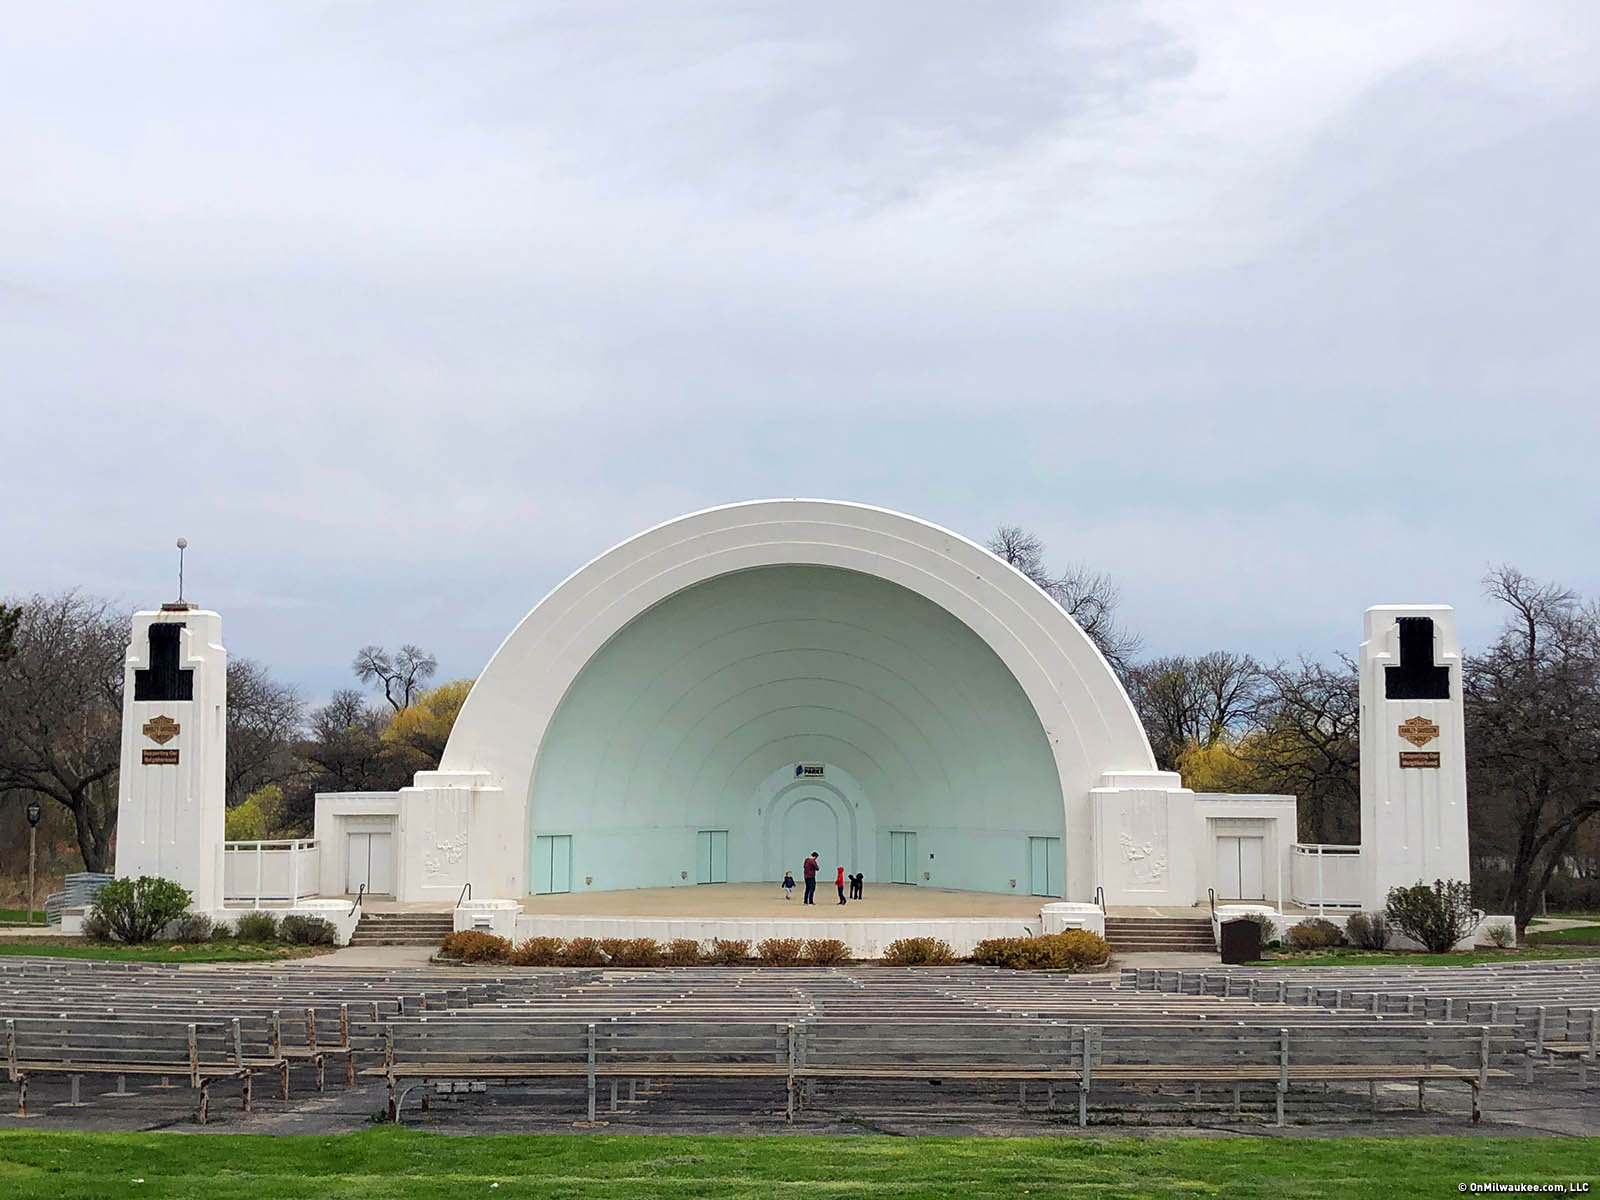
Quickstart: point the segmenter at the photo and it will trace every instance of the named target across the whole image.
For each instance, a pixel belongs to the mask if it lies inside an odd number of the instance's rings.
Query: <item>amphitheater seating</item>
[[[671,968],[656,970],[353,969],[298,967],[167,968],[12,959],[0,962],[0,1015],[8,1024],[8,1068],[24,1105],[29,1075],[129,1074],[190,1079],[205,1112],[210,1081],[237,1077],[248,1109],[252,1075],[275,1072],[285,1101],[292,1070],[314,1070],[321,1089],[327,1060],[344,1065],[344,1083],[382,1082],[394,1121],[420,1086],[424,1107],[436,1085],[567,1081],[592,1122],[606,1084],[612,1111],[643,1084],[651,1105],[666,1105],[672,1080],[694,1086],[743,1080],[758,1111],[764,1086],[790,1119],[810,1102],[848,1104],[852,1090],[870,1085],[874,1097],[928,1098],[932,1081],[956,1082],[962,1094],[985,1095],[1013,1087],[1024,1110],[1033,1094],[1054,1110],[1059,1092],[1076,1093],[1079,1123],[1087,1123],[1092,1104],[1120,1109],[1151,1101],[1186,1104],[1221,1090],[1287,1120],[1289,1102],[1341,1096],[1363,1081],[1374,1106],[1382,1084],[1414,1083],[1422,1105],[1430,1085],[1447,1083],[1469,1092],[1473,1120],[1492,1081],[1537,1062],[1593,1065],[1597,1002],[1584,1007],[1600,980],[1592,969],[1509,975],[1304,971],[1142,972],[1085,977],[1011,972],[988,968]]]

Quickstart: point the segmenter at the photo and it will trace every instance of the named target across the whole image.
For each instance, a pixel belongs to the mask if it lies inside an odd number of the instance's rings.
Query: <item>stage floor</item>
[[[802,904],[803,884],[798,879],[793,900],[785,901],[780,887],[764,883],[720,884],[527,896],[522,902],[523,912],[538,916],[567,916],[729,919],[735,918],[815,920],[819,921],[988,917],[1036,918],[1047,898],[888,884],[866,884],[863,899],[840,906],[831,880],[818,886],[814,906]]]

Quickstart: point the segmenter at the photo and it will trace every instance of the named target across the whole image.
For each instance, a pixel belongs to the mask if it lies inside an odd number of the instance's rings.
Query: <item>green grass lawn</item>
[[[1600,953],[1600,924],[1577,926],[1564,929],[1529,933],[1526,940],[1530,946],[1552,946],[1565,945],[1592,946]]]
[[[267,961],[310,956],[329,952],[332,948],[243,943],[226,941],[177,946],[172,944],[130,945],[87,942],[79,938],[56,937],[0,938],[0,956],[35,956],[118,961],[139,961],[168,963],[243,962]]]
[[[210,1200],[276,1200],[301,1197],[401,1200],[416,1197],[632,1197],[789,1199],[839,1197],[888,1200],[910,1197],[1149,1196],[1284,1198],[1338,1196],[1344,1199],[1456,1194],[1459,1182],[1600,1182],[1600,1139],[1422,1137],[1405,1139],[1029,1138],[608,1137],[603,1135],[460,1137],[405,1131],[377,1130],[340,1136],[0,1133],[0,1194],[11,1200],[100,1200],[107,1197],[206,1197]]]
[[[0,925],[8,924],[27,925],[27,910],[20,908],[6,908],[0,907]],[[40,925],[45,924],[42,906],[33,911],[33,924]]]
[[[1541,945],[1514,950],[1489,949],[1458,953],[1435,954],[1416,952],[1369,951],[1348,947],[1337,947],[1314,951],[1294,952],[1270,951],[1266,959],[1249,965],[1271,967],[1408,965],[1459,966],[1570,958],[1588,958],[1600,955],[1600,940],[1591,948]]]

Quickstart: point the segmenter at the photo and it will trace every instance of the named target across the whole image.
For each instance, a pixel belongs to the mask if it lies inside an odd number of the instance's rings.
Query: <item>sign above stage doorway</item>
[[[795,777],[825,777],[825,766],[821,764],[796,764],[795,771]]]

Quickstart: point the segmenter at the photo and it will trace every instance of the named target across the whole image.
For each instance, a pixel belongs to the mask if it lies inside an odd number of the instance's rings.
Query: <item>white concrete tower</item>
[[[158,876],[178,881],[193,894],[193,908],[203,911],[222,907],[221,852],[225,829],[226,653],[221,643],[219,614],[180,603],[134,614],[126,662],[115,874],[121,877]]]
[[[1389,887],[1469,877],[1466,770],[1460,648],[1452,608],[1445,605],[1379,605],[1366,610],[1360,656],[1360,766],[1363,898],[1366,907],[1382,909]]]

